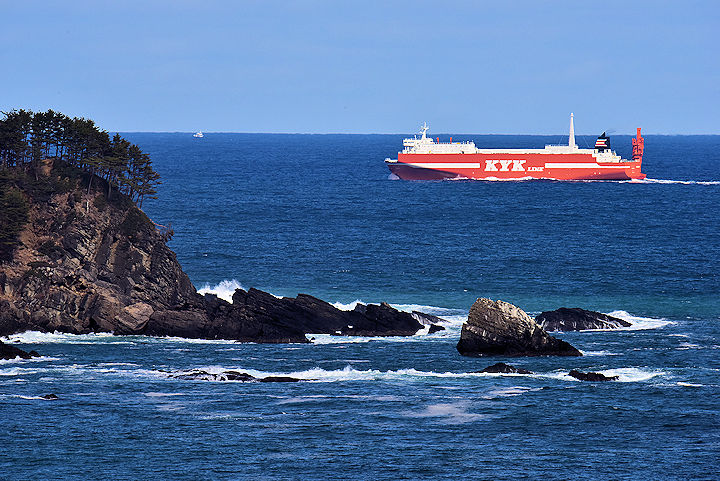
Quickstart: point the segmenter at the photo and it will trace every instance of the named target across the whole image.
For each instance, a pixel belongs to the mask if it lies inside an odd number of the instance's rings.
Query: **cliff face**
[[[28,222],[20,235],[20,242],[11,262],[0,265],[0,335],[27,330],[54,331],[85,333],[100,331],[127,334],[153,333],[194,337],[213,337],[274,342],[307,342],[302,332],[290,326],[259,325],[244,319],[235,319],[215,306],[215,316],[209,315],[205,299],[199,295],[177,261],[175,254],[167,247],[164,237],[144,213],[125,200],[123,207],[106,201],[104,194],[97,191],[85,192],[77,189],[67,193],[53,194],[48,201],[31,203]]]
[[[0,265],[0,336],[27,330],[52,331],[75,333],[106,332],[213,339],[217,338],[253,342],[308,342],[305,333],[319,333],[369,336],[410,335],[438,320],[419,313],[411,314],[397,311],[388,304],[360,306],[353,311],[342,311],[319,299],[301,294],[294,298],[279,298],[255,289],[236,291],[231,304],[213,295],[199,295],[167,245],[165,237],[143,212],[126,199],[108,203],[103,192],[76,188],[64,193],[56,193],[43,200],[30,201],[29,220],[19,238],[20,243],[11,261]]]

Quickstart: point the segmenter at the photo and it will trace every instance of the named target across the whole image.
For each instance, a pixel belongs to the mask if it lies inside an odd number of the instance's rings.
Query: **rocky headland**
[[[27,221],[20,230],[11,258],[0,264],[0,336],[31,330],[80,334],[96,332],[216,339],[231,339],[246,342],[281,343],[308,343],[307,333],[370,336],[410,336],[429,325],[432,330],[439,330],[438,319],[421,313],[401,312],[388,305],[358,305],[353,311],[343,311],[317,298],[302,293],[295,298],[279,298],[256,289],[236,290],[231,303],[212,295],[200,295],[182,269],[174,252],[166,245],[173,232],[152,222],[126,195],[108,188],[104,180],[95,175],[89,188],[87,175],[60,162],[45,160],[43,173],[32,189],[23,189],[24,184],[3,178],[0,187],[19,191],[27,204]]]
[[[631,323],[619,318],[598,312],[577,308],[560,308],[553,311],[545,311],[536,316],[535,320],[541,327],[547,331],[574,331],[594,329],[614,329],[631,326]]]
[[[521,309],[507,302],[480,298],[472,306],[469,313],[468,320],[462,327],[461,336],[456,348],[462,356],[542,356],[546,355],[569,356],[582,356],[581,352],[566,342],[551,336]]]

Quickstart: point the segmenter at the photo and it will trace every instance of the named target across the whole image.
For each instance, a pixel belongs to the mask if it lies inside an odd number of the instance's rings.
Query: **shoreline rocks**
[[[183,380],[200,380],[225,382],[229,381],[250,382],[299,382],[303,380],[287,376],[269,376],[262,378],[257,378],[247,373],[234,371],[227,371],[216,374],[200,370],[178,374],[169,374],[171,378]]]
[[[40,357],[40,355],[34,350],[27,352],[14,346],[4,343],[0,340],[0,359],[9,360],[18,358],[25,359],[30,359],[34,357]]]
[[[525,369],[515,367],[502,362],[499,362],[495,364],[487,367],[477,372],[482,373],[493,373],[516,374],[534,374],[533,372]]]
[[[531,318],[524,311],[513,305],[503,301],[494,301],[484,298],[479,298],[473,305],[470,310],[467,322],[463,324],[460,339],[457,345],[457,349],[460,354],[466,356],[490,356],[494,355],[511,356],[542,356],[546,355],[567,356],[582,356],[581,352],[568,343],[553,337],[548,334]]]
[[[614,329],[622,327],[629,327],[633,324],[624,320],[598,312],[585,310],[580,308],[560,308],[553,311],[545,311],[535,317],[535,321],[546,331],[575,331],[593,329]]]
[[[593,382],[604,381],[611,381],[618,380],[620,376],[606,376],[602,373],[590,372],[583,372],[576,370],[571,370],[568,375],[576,379],[583,381],[589,381]]]

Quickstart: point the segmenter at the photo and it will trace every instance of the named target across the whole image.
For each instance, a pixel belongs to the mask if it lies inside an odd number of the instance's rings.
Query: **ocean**
[[[150,155],[163,181],[157,197],[142,207],[155,222],[174,227],[171,245],[196,288],[228,298],[236,287],[254,287],[285,297],[307,292],[348,310],[358,302],[387,302],[401,309],[425,311],[448,319],[445,332],[402,338],[356,338],[317,335],[312,345],[264,345],[168,338],[27,332],[3,339],[43,354],[32,361],[0,361],[0,479],[344,479],[719,479],[720,446],[720,136],[645,136],[644,171],[649,178],[641,182],[463,181],[411,182],[392,179],[382,160],[397,155],[403,135],[207,134],[199,140],[186,133],[123,133]],[[634,322],[629,329],[556,334],[585,353],[581,358],[464,358],[455,349],[461,324],[478,296],[506,300],[533,314],[562,307],[579,307],[608,313]],[[293,384],[190,381],[171,376],[197,369],[213,372],[236,370],[259,376],[287,375],[308,380]],[[537,147],[562,141],[559,136],[453,135],[454,140],[474,140],[479,147]],[[500,360],[531,370],[533,375],[496,375],[475,372]],[[566,376],[571,368],[620,376],[617,382],[587,383]],[[630,155],[630,136],[612,136],[613,148],[626,158]],[[594,138],[577,136],[579,146],[593,145]],[[59,395],[55,402],[39,398],[48,392]]]

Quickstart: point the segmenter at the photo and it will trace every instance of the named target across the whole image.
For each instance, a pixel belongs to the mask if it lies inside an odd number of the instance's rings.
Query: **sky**
[[[720,1],[500,1],[244,0],[0,1],[0,109],[54,110],[95,120],[100,127],[110,131],[164,131],[328,133],[412,133],[426,120],[434,133],[560,134],[567,132],[570,112],[575,114],[576,133],[592,135],[606,130],[631,134],[638,125],[647,134],[720,134]]]

